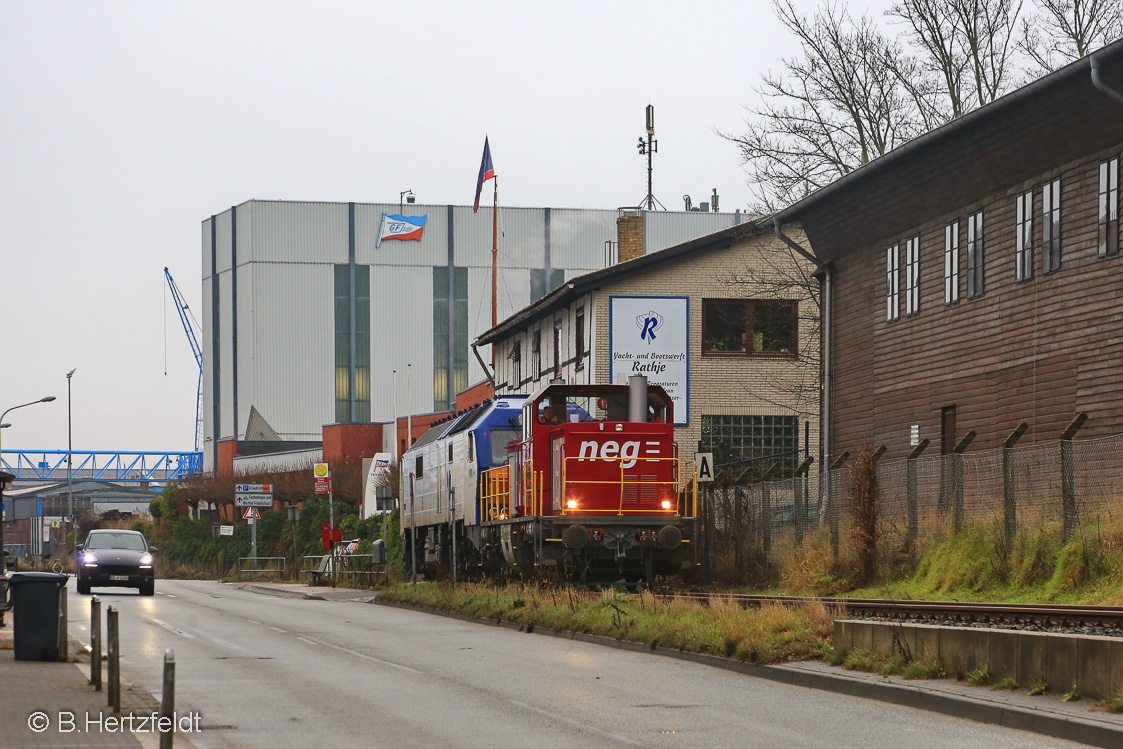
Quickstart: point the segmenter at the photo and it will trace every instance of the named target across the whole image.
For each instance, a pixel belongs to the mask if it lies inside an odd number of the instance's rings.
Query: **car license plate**
[[[110,575],[109,578],[110,581],[128,581],[128,575]]]

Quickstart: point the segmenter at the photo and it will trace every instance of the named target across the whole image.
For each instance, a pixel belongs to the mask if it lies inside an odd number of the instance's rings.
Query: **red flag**
[[[495,177],[489,145],[487,137],[485,135],[485,144],[476,188],[473,212],[478,212],[479,200],[484,182]]]

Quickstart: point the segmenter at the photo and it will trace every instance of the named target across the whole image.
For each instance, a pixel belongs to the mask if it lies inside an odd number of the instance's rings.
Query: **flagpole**
[[[493,186],[494,190],[493,197],[493,237],[492,260],[492,296],[491,300],[492,312],[492,328],[496,327],[498,323],[497,314],[497,215],[498,207],[497,186],[498,178],[493,176]],[[495,364],[495,346],[493,343],[491,354],[493,369]]]

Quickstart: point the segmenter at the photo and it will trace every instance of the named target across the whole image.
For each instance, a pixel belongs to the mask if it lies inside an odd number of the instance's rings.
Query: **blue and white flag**
[[[427,215],[419,216],[407,216],[383,213],[376,248],[380,246],[383,239],[411,240],[420,240],[426,223]]]

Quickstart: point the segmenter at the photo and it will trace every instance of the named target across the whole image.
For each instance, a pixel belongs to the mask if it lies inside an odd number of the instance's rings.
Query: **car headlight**
[[[141,566],[151,566],[153,562],[153,557],[149,554],[146,553],[141,557],[139,562]]]
[[[82,563],[86,566],[97,566],[97,559],[95,555],[91,552],[85,552],[82,557]]]

